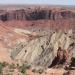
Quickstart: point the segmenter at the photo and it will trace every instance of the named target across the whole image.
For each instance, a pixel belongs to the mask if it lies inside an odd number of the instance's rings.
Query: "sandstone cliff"
[[[55,20],[66,19],[70,20],[68,19],[74,19],[75,18],[75,14],[74,9],[72,10],[68,8],[64,8],[64,10],[62,6],[62,8],[52,8],[48,7],[50,8],[44,7],[45,8],[37,7],[32,7],[34,8],[30,7],[28,8],[22,9],[8,10],[10,11],[5,10],[1,10],[0,13],[0,20],[4,21],[11,20],[39,20],[44,19]]]

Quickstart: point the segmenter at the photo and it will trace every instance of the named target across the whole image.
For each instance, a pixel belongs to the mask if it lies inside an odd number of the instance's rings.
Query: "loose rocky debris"
[[[62,66],[64,68],[69,67],[71,62],[71,58],[73,57],[73,52],[75,48],[74,49],[74,45],[75,47],[73,39],[70,37],[71,35],[70,33],[66,33],[66,35],[64,32],[60,31],[56,31],[56,32],[48,34],[49,35],[38,37],[33,36],[31,37],[35,37],[30,40],[26,40],[28,41],[21,42],[17,45],[15,47],[11,53],[11,58],[13,58],[13,59],[21,62],[22,61],[23,61],[28,64],[35,68],[36,68],[37,72],[39,69],[42,69],[55,66],[56,67],[60,67]]]

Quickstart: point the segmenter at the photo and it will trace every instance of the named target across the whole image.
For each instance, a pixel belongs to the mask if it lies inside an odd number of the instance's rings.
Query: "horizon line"
[[[0,6],[5,6],[10,5],[10,6],[14,5],[18,5],[22,6],[25,5],[32,6],[30,5],[35,6],[75,6],[75,5],[69,5],[63,4],[65,5],[61,4],[0,4]]]

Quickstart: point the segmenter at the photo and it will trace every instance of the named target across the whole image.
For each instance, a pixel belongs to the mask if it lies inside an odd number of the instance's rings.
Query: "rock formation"
[[[72,56],[73,57],[71,53],[74,51],[73,50],[74,46],[71,46],[72,43],[74,43],[72,39],[70,38],[68,33],[66,34],[61,31],[56,31],[58,32],[50,33],[50,34],[39,37],[36,37],[36,38],[33,36],[31,36],[35,38],[32,39],[24,42],[22,42],[16,46],[13,50],[11,54],[11,57],[16,60],[20,60],[25,62],[29,64],[34,66],[39,67],[45,68],[50,66],[55,58],[56,56],[57,58],[57,53],[59,48],[62,47],[60,48],[64,50],[61,50],[64,52],[65,51],[66,54],[65,57],[66,58],[64,62],[63,61],[64,65],[66,62],[70,64],[71,60]],[[70,54],[69,53],[68,55],[68,51],[70,53]],[[70,57],[69,59],[69,55],[71,56]],[[70,51],[68,50],[71,49]],[[59,53],[61,53],[60,51]]]

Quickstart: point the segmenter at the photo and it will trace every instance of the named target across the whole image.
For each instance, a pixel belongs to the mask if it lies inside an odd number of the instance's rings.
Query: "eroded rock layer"
[[[72,38],[70,38],[71,34],[68,33],[66,34],[61,31],[57,31],[59,32],[50,33],[50,36],[49,34],[45,35],[41,35],[41,36],[35,38],[35,37],[36,36],[31,36],[34,37],[33,39],[23,42],[22,42],[14,48],[11,54],[11,57],[16,60],[26,61],[25,62],[27,63],[37,67],[38,66],[39,67],[43,67],[43,68],[47,67],[51,65],[53,60],[55,59],[56,56],[57,58],[57,54],[59,47],[62,47],[60,48],[64,50],[62,51],[66,51],[70,53],[70,56],[68,55],[69,56],[65,59],[67,60],[63,63],[67,62],[68,64],[71,60],[71,58],[69,58],[69,57],[73,57],[71,53],[73,52],[74,46],[73,44],[72,46],[70,45],[74,43],[74,42]]]
[[[49,7],[42,7],[44,8],[37,6],[39,7],[31,7],[25,8],[27,7],[24,8],[12,10],[11,9],[9,10],[0,10],[0,20],[4,21],[11,20],[39,20],[44,19],[55,20],[59,19],[57,20],[64,19],[75,19],[75,15],[74,8],[67,8],[59,7],[61,8],[57,7],[56,8],[54,7],[55,8]]]

